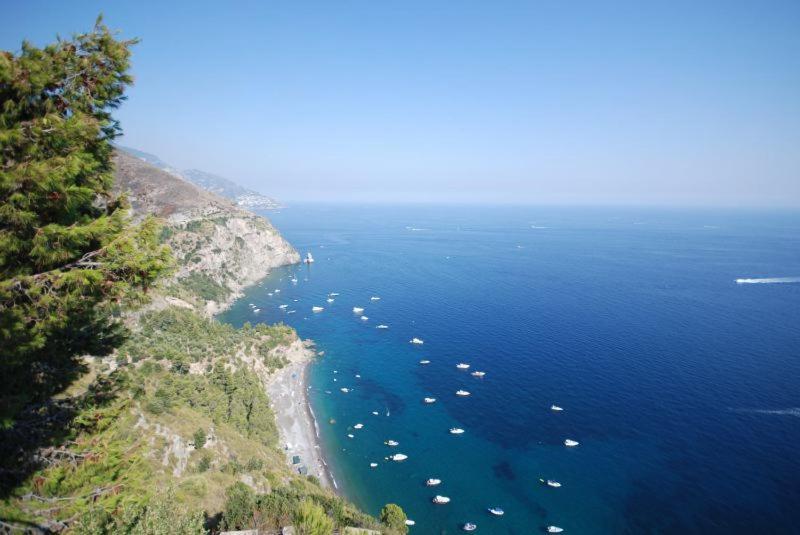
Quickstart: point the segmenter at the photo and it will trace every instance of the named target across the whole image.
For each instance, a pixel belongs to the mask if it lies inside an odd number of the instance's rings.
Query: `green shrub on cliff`
[[[408,529],[405,523],[407,519],[406,515],[400,506],[392,503],[388,503],[382,509],[380,515],[380,521],[387,527],[399,534],[404,534],[408,532]]]
[[[332,520],[326,513],[322,507],[309,500],[303,500],[296,509],[294,516],[294,524],[295,530],[298,535],[328,535],[332,534],[334,525]]]

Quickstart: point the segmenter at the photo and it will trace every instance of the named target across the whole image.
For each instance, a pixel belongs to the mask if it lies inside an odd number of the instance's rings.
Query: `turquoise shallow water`
[[[222,318],[233,323],[284,321],[318,343],[325,356],[311,368],[311,399],[334,475],[343,493],[374,514],[387,502],[397,502],[417,523],[411,533],[457,533],[465,520],[477,523],[479,533],[535,533],[554,523],[570,533],[799,533],[800,455],[800,284],[736,284],[735,278],[800,277],[800,214],[734,211],[522,208],[305,206],[267,215],[300,252],[312,251],[317,263],[280,269],[251,290]],[[455,368],[462,360],[487,373],[481,380]],[[451,497],[451,504],[436,507],[429,500],[436,492]],[[538,477],[558,479],[564,486],[553,490],[538,483]],[[494,504],[505,508],[506,516],[495,519],[485,510]],[[444,483],[434,490],[424,486],[426,477],[440,477]],[[383,460],[397,451],[410,457],[400,464]],[[354,306],[365,307],[366,322],[352,312]],[[565,437],[581,441],[577,448],[565,448]],[[472,392],[468,399],[454,396],[460,387]],[[462,436],[448,434],[453,425],[466,429]],[[438,398],[436,405],[422,404],[424,395]],[[341,293],[332,304],[325,301],[330,291]],[[424,339],[422,347],[407,343],[413,336]],[[553,402],[565,408],[561,414],[548,410]],[[388,438],[401,442],[396,449],[383,444]],[[262,308],[253,315],[248,302]]]

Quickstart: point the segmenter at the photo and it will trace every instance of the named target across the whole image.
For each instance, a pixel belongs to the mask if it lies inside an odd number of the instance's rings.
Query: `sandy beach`
[[[275,373],[268,387],[268,393],[271,399],[281,439],[280,445],[287,457],[287,461],[295,472],[299,471],[301,466],[305,466],[308,474],[317,477],[323,486],[335,489],[335,485],[322,456],[315,420],[307,397],[307,372],[310,361],[294,362]],[[300,463],[292,463],[295,456],[300,458]]]

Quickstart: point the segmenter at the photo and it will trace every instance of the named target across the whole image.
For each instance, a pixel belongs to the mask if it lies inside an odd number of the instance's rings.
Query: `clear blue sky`
[[[17,50],[23,37],[41,45],[56,36],[89,29],[99,11],[124,36],[142,38],[133,58],[136,83],[119,115],[126,133],[123,143],[155,154],[178,167],[194,167],[217,173],[284,200],[419,201],[467,201],[471,202],[774,205],[800,205],[800,1],[644,2],[425,1],[235,2],[124,2],[0,0],[0,49]]]

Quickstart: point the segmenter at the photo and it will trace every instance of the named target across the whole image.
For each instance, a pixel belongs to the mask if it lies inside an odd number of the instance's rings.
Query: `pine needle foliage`
[[[63,389],[75,376],[75,356],[89,351],[97,354],[110,351],[124,333],[113,317],[121,304],[135,302],[170,265],[169,249],[159,244],[160,228],[154,219],[137,226],[130,226],[124,198],[112,195],[113,169],[111,141],[120,134],[120,126],[111,113],[125,100],[124,89],[133,82],[128,72],[133,40],[119,40],[98,18],[92,31],[39,48],[25,41],[18,52],[0,51],[0,364],[4,376],[22,387],[3,391],[0,418],[9,426],[14,411],[27,401],[42,399]]]

